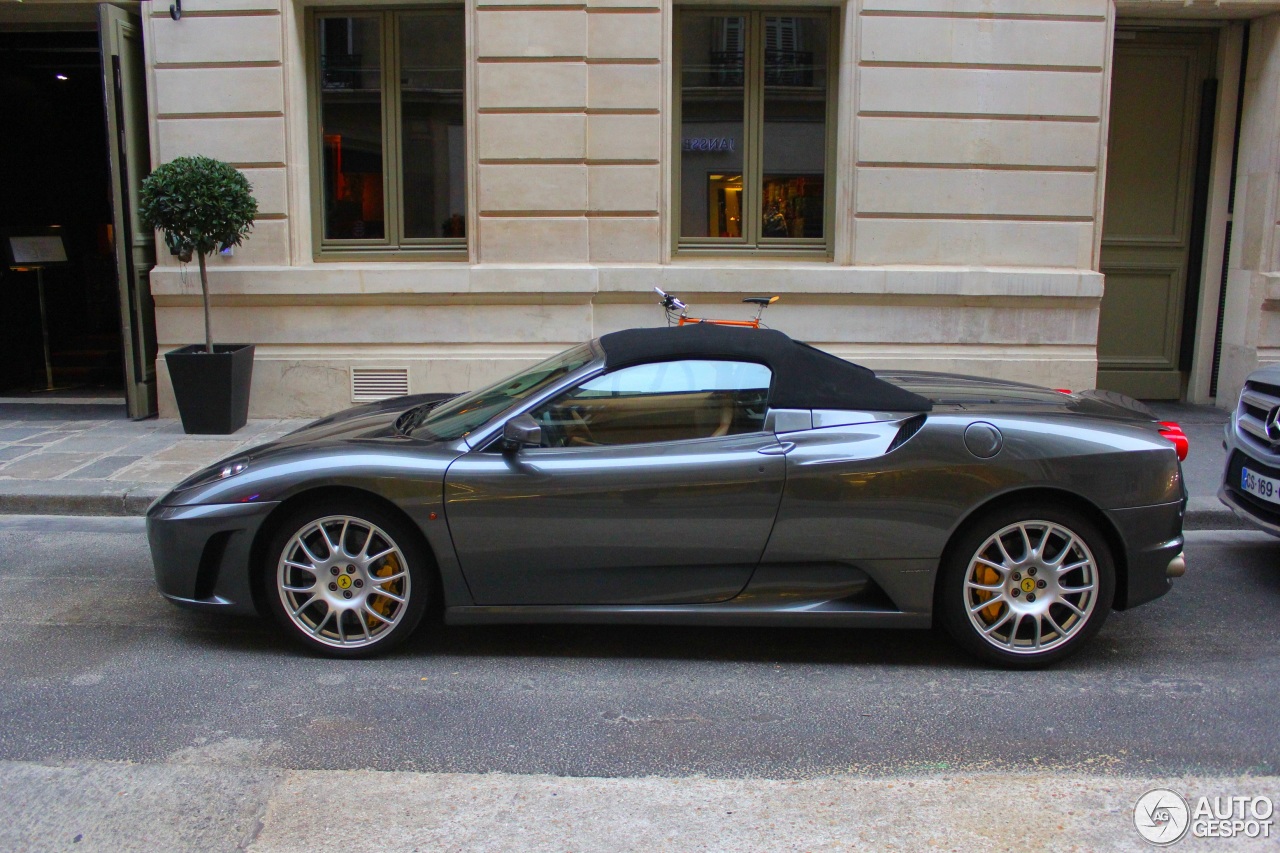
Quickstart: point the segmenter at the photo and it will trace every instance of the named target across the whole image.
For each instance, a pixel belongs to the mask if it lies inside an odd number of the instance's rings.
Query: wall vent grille
[[[407,367],[380,368],[365,368],[357,367],[351,369],[351,402],[374,402],[409,394],[409,373]]]

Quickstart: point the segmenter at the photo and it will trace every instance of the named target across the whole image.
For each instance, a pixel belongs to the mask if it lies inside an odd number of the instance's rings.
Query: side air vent
[[[897,434],[885,452],[887,453],[891,452],[904,444],[922,428],[927,419],[927,415],[921,414],[907,419],[902,424]]]
[[[351,369],[351,401],[356,403],[367,402],[375,402],[394,397],[407,395],[409,391],[408,367],[382,368],[367,368],[357,367]]]

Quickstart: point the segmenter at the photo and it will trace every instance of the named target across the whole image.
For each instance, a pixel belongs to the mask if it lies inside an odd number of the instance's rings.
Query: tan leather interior
[[[623,397],[590,397],[566,400],[550,411],[553,434],[557,427],[564,431],[564,445],[571,446],[612,445],[660,442],[724,436],[733,433],[735,421],[746,417],[746,411],[740,411],[733,392],[704,392],[665,394],[645,394]]]

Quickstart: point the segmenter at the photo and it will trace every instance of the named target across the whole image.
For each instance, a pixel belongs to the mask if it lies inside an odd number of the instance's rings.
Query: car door
[[[477,605],[662,604],[716,602],[733,597],[746,585],[764,550],[781,500],[786,465],[775,436],[763,427],[771,371],[748,362],[681,360],[629,366],[591,378],[528,411],[542,428],[541,445],[513,451],[494,446],[465,454],[451,465],[446,476],[446,512],[457,555]]]

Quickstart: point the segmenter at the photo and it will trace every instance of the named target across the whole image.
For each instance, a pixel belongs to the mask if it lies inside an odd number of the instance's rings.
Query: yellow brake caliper
[[[976,582],[989,586],[1000,583],[1000,578],[997,572],[988,566],[978,565],[975,574]],[[1001,611],[1001,603],[997,600],[982,609],[978,612],[989,626],[999,615]],[[983,590],[975,591],[980,602],[995,598],[995,593]]]
[[[395,607],[395,602],[391,599],[384,596],[374,596],[368,605],[383,617],[390,617]],[[399,573],[399,564],[395,554],[391,554],[384,558],[381,566],[373,573],[375,577],[390,577]],[[378,589],[384,589],[388,592],[400,595],[399,582],[393,581],[378,585]]]

